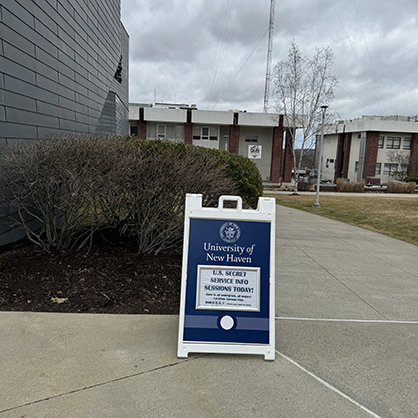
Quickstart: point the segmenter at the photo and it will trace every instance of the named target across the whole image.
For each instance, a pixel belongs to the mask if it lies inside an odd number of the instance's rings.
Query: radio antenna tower
[[[266,77],[265,83],[264,106],[264,113],[267,113],[268,109],[269,101],[270,79],[271,63],[272,58],[273,40],[274,21],[275,17],[275,0],[271,0],[270,11],[269,31],[268,46],[267,60]]]

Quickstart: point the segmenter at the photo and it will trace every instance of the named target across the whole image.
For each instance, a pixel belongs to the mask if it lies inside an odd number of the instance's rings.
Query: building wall
[[[391,177],[385,173],[385,164],[392,164],[395,162],[391,161],[390,153],[394,153],[407,159],[410,155],[410,149],[404,149],[405,145],[405,140],[410,140],[412,143],[412,134],[408,133],[402,133],[396,134],[389,132],[381,132],[379,136],[383,138],[383,148],[379,148],[377,154],[377,163],[381,163],[381,171],[380,175],[376,175],[376,177],[380,178],[382,183],[386,183],[391,180]],[[400,149],[388,149],[388,138],[395,138],[400,138]],[[399,162],[401,162],[401,158]]]
[[[269,128],[256,126],[240,126],[239,149],[238,153],[246,157],[249,157],[249,147],[252,145],[256,145],[261,146],[261,159],[251,159],[256,165],[260,172],[263,180],[270,181],[271,159],[272,148],[273,128]]]
[[[187,110],[183,109],[170,109],[158,108],[144,107],[144,119],[147,121],[152,121],[164,123],[172,122],[173,123],[186,123],[187,119]]]
[[[152,139],[161,137],[158,132],[166,132],[165,139],[189,143],[194,145],[223,150],[249,157],[248,149],[250,145],[261,146],[261,159],[252,159],[258,168],[264,181],[270,181],[272,169],[275,174],[275,181],[279,181],[281,169],[281,152],[275,152],[277,158],[273,160],[272,153],[273,139],[275,134],[277,142],[280,136],[282,146],[283,140],[283,119],[276,115],[260,113],[251,113],[235,111],[208,111],[198,110],[193,104],[190,108],[186,105],[166,104],[165,109],[161,103],[156,107],[140,104],[131,103],[129,112],[130,118],[131,133]],[[288,168],[289,173],[291,177],[291,164]],[[174,131],[173,135],[167,134]],[[141,117],[141,111],[143,115],[143,121]]]
[[[111,134],[124,135],[129,133],[128,106],[129,60],[129,37],[120,20],[120,0],[2,0],[0,4],[0,150],[15,143],[19,139],[30,139],[50,133],[75,132],[85,134]],[[6,219],[10,212],[10,208],[0,208],[0,245],[16,240],[21,233],[16,230],[11,231]],[[114,76],[120,75],[121,83]]]
[[[332,181],[334,181],[336,166],[336,159],[338,139],[338,135],[331,135],[327,136],[324,136],[323,156],[322,175],[322,179],[329,179]]]
[[[0,147],[11,144],[18,138],[30,139],[46,133],[72,131],[90,134],[127,134],[129,129],[128,118],[128,74],[129,52],[128,36],[120,20],[120,0],[38,0],[2,0],[0,7]],[[121,84],[114,78],[121,56],[122,60]]]
[[[404,163],[404,171],[413,170],[414,158],[410,158],[410,164],[406,164],[408,159],[414,152],[414,141],[417,136],[418,128],[415,119],[408,117],[364,117],[357,120],[338,123],[333,132],[325,135],[324,149],[323,178],[327,178],[328,171],[325,167],[327,158],[337,158],[337,163],[342,154],[341,148],[343,144],[342,135],[346,138],[345,143],[348,143],[347,138],[351,137],[349,154],[344,149],[344,159],[349,157],[347,178],[351,181],[357,181],[371,177],[379,179],[382,184],[394,179],[389,173],[389,164],[398,164],[397,169],[401,170],[401,164]],[[391,153],[397,154],[395,160],[391,157]],[[332,127],[327,127],[329,133]]]
[[[197,123],[193,123],[192,130],[192,144],[197,146],[201,146],[207,148],[220,149],[221,125],[205,123],[201,125]]]
[[[376,154],[376,163],[380,165],[381,170],[380,174],[373,172],[372,175],[363,175],[362,178],[369,177],[379,178],[381,183],[386,183],[392,179],[389,175],[385,174],[385,164],[391,164],[390,158],[388,154],[393,151],[408,157],[411,151],[403,149],[404,145],[405,139],[411,139],[411,134],[405,133],[382,132],[378,135],[384,138],[384,143],[383,148],[378,148]],[[350,154],[349,175],[350,181],[357,181],[357,172],[356,167],[358,167],[360,152],[360,138],[357,137],[362,134],[356,132],[351,136],[353,137],[352,141]],[[400,148],[395,150],[389,149],[387,147],[387,139],[393,137],[401,139],[400,144]]]
[[[198,111],[192,111],[192,123],[201,124],[210,124],[231,125],[233,122],[233,117],[234,113],[226,111],[206,111],[200,110]]]
[[[348,179],[352,182],[357,182],[357,176],[358,168],[360,161],[360,150],[361,136],[361,132],[356,132],[352,134],[350,153],[350,158],[348,168]]]

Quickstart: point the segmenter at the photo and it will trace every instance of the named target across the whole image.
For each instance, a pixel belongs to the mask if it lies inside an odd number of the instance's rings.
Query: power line
[[[244,67],[261,42],[266,35],[268,31],[268,29],[267,29],[256,45],[251,52],[247,58],[241,66],[230,82],[221,95],[213,107],[212,110],[215,108],[226,92],[232,84],[238,75]]]
[[[361,30],[363,38],[366,48],[370,62],[374,77],[380,97],[380,98],[382,105],[384,115],[388,114],[387,113],[384,104],[384,102],[381,90],[378,81],[374,65],[373,66],[373,61],[371,57],[370,51],[368,47],[368,45],[364,32],[361,22],[357,7],[355,1],[356,0],[353,0],[353,4],[356,12],[357,17]]]
[[[209,91],[205,96],[207,98],[205,101],[205,106],[206,108],[206,103],[211,101],[215,93],[216,87],[218,83],[223,67],[229,48],[232,37],[240,15],[244,0],[241,0],[231,25],[229,24],[230,22],[232,11],[232,5],[233,1],[229,3],[227,10],[226,17],[224,20],[224,24],[223,29],[221,35],[221,40],[216,53],[214,69],[214,73],[211,85]],[[220,54],[218,56],[218,50],[221,43]],[[227,28],[230,27],[230,31],[227,34]],[[227,37],[225,42],[224,37]]]
[[[335,12],[342,27],[353,52],[356,58],[365,78],[376,101],[376,102],[383,113],[383,110],[378,99],[377,98],[369,80],[365,71],[356,52],[349,36],[341,19],[336,8],[333,0],[330,0]]]

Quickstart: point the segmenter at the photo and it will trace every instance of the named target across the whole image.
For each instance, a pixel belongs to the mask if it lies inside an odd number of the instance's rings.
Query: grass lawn
[[[373,196],[320,196],[320,208],[314,208],[315,195],[303,195],[295,196],[284,194],[274,196],[266,192],[264,196],[276,197],[277,204],[302,210],[337,220],[384,234],[413,244],[418,246],[418,198],[408,198]]]

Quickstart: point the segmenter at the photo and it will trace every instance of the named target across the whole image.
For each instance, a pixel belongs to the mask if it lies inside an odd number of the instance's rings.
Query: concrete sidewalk
[[[323,417],[355,418],[370,417],[418,417],[418,247],[375,233],[314,215],[277,206],[276,296],[276,361],[267,363],[262,356],[228,355],[192,355],[183,361],[176,357],[178,316],[51,314],[17,313],[0,312],[0,418],[64,417],[68,418],[141,417],[153,418],[178,417],[266,418]]]

